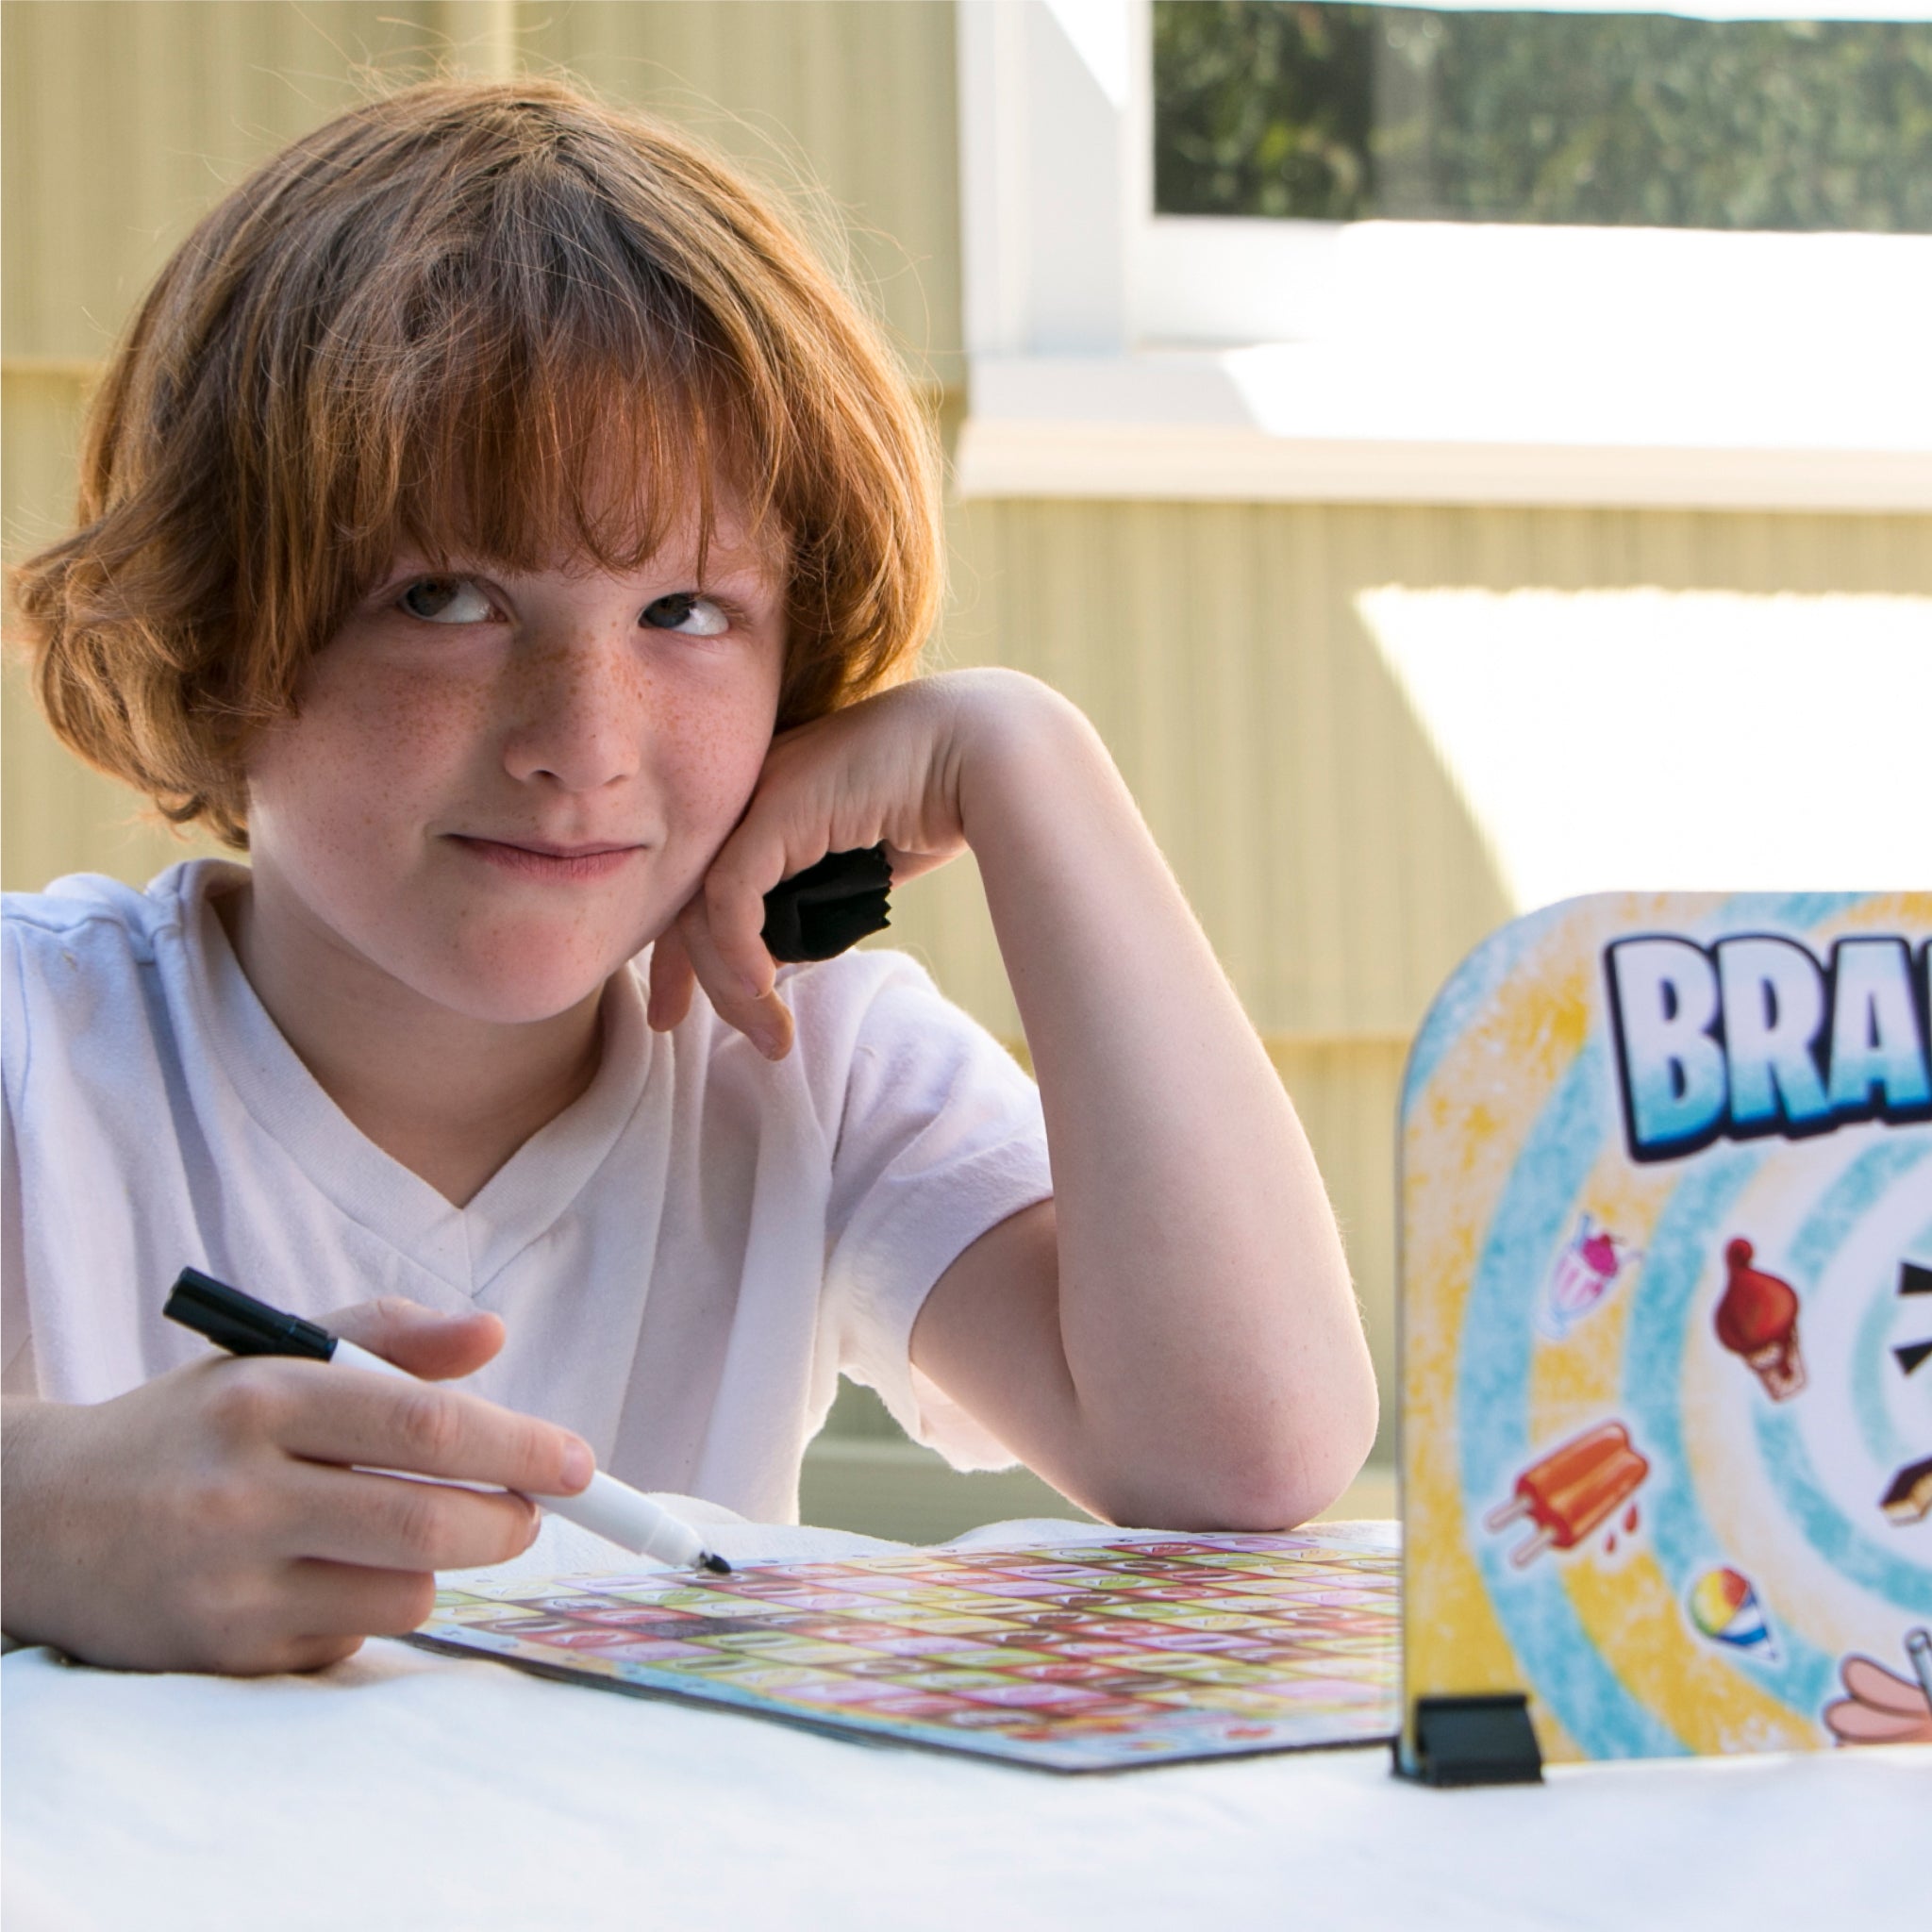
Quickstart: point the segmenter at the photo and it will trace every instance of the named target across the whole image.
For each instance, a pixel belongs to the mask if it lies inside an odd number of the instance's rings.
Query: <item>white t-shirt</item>
[[[614,1474],[643,1488],[704,1496],[765,1523],[795,1521],[800,1456],[824,1421],[841,1371],[877,1390],[903,1425],[964,1468],[1004,1465],[1011,1455],[909,1365],[909,1330],[930,1285],[978,1235],[1052,1192],[1038,1093],[1007,1054],[901,954],[857,952],[784,975],[798,1041],[787,1060],[770,1064],[695,997],[690,1017],[668,1036],[647,1028],[641,962],[617,975],[604,999],[604,1059],[589,1091],[522,1147],[462,1209],[363,1137],[308,1074],[252,992],[208,900],[245,877],[239,867],[206,859],[171,868],[145,891],[84,875],[7,901],[4,975],[6,1139],[4,1386],[74,1403],[105,1400],[204,1352],[208,1344],[159,1313],[175,1274],[190,1264],[310,1319],[375,1295],[398,1294],[443,1310],[490,1309],[508,1324],[505,1350],[467,1385],[494,1400],[576,1428]]]

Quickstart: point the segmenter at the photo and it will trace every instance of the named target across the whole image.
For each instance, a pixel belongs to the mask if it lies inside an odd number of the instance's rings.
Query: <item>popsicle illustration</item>
[[[1567,1551],[1587,1538],[1638,1489],[1649,1473],[1650,1463],[1632,1444],[1624,1424],[1607,1421],[1579,1435],[1530,1464],[1516,1479],[1512,1499],[1484,1519],[1492,1533],[1525,1516],[1534,1524],[1536,1534],[1511,1553],[1510,1562],[1524,1568],[1549,1547]]]
[[[1743,1357],[1758,1375],[1764,1389],[1774,1401],[1784,1401],[1805,1389],[1806,1374],[1797,1335],[1798,1297],[1783,1279],[1751,1267],[1755,1250],[1749,1240],[1734,1239],[1725,1248],[1728,1281],[1716,1311],[1715,1325],[1718,1339],[1726,1349]]]

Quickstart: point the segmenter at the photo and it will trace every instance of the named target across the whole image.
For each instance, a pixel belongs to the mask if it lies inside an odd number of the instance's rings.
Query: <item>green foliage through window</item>
[[[1155,0],[1156,208],[1158,212],[1346,220],[1376,218],[1742,229],[1932,232],[1932,23],[1712,22],[1660,15],[1437,11],[1291,0]]]

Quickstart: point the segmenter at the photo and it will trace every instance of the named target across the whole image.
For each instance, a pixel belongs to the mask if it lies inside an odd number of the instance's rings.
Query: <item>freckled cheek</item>
[[[489,691],[480,687],[449,679],[397,678],[372,687],[361,708],[363,730],[372,741],[381,733],[386,754],[400,762],[413,760],[430,767],[441,767],[475,754],[478,742],[488,735],[492,721]]]
[[[691,832],[716,841],[724,837],[752,795],[770,746],[775,704],[761,693],[728,703],[677,700],[659,710],[663,768],[691,822]]]
[[[446,776],[471,760],[488,711],[484,696],[449,680],[366,672],[318,679],[304,696],[298,717],[263,749],[251,786],[280,832],[315,840],[342,853],[377,841],[411,816],[413,803],[428,806]]]
[[[474,755],[479,741],[487,736],[492,724],[491,691],[484,683],[449,676],[392,670],[369,674],[337,694],[330,710],[337,735],[353,742],[365,759],[396,768],[398,777],[414,769],[439,769]]]

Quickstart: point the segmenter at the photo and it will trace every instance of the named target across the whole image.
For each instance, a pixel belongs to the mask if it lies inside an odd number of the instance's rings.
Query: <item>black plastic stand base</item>
[[[1395,1744],[1396,1774],[1423,1784],[1442,1787],[1542,1782],[1542,1761],[1524,1692],[1457,1696],[1426,1696],[1417,1699],[1414,1713],[1415,1762],[1405,1764],[1400,1740]]]

